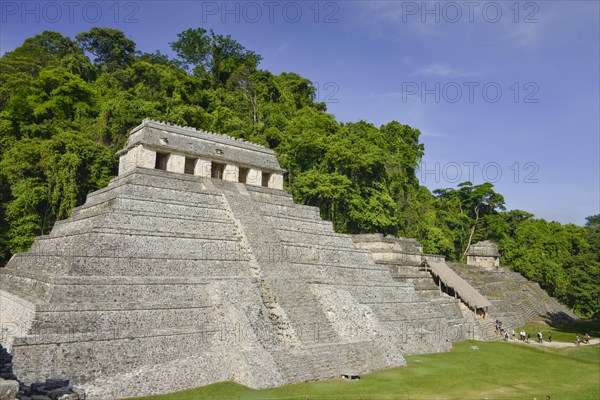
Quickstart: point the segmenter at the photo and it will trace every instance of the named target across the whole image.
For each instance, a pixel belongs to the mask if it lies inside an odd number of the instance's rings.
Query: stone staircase
[[[502,339],[500,334],[496,333],[495,324],[495,319],[485,318],[487,319],[478,319],[478,322],[483,332],[484,337],[488,341],[498,341]]]
[[[256,208],[250,213],[268,221],[272,227],[270,232],[257,235],[263,239],[275,234],[286,250],[287,264],[279,263],[277,271],[289,269],[294,279],[304,282],[316,296],[328,319],[342,341],[356,340],[355,337],[371,337],[366,332],[378,333],[375,336],[387,336],[388,345],[393,344],[405,354],[441,351],[450,348],[450,342],[440,338],[442,330],[448,326],[450,319],[455,324],[454,318],[448,318],[447,302],[437,301],[426,301],[417,294],[412,283],[395,281],[387,267],[374,263],[369,251],[356,248],[350,235],[334,233],[330,222],[321,221],[317,208],[292,204],[290,196],[278,196],[275,200],[263,188],[247,187],[248,194],[256,200],[252,203]],[[426,336],[418,341],[407,340],[412,335]],[[360,332],[350,332],[350,325],[361,326]],[[241,205],[248,207],[248,202],[238,195]],[[251,231],[256,224],[243,228],[246,232]],[[247,216],[239,220],[251,221]],[[371,315],[366,320],[361,314]],[[459,319],[461,314],[453,315]]]
[[[489,299],[492,304],[489,310],[489,318],[492,322],[492,329],[494,325],[494,321],[498,319],[503,322],[503,327],[510,329],[517,328],[524,325],[528,322],[543,317],[547,322],[554,323],[575,320],[575,316],[569,309],[550,296],[534,282],[529,281],[521,275],[504,267],[500,267],[496,270],[483,270],[476,266],[454,263],[449,263],[450,267],[459,275]]]
[[[229,190],[222,190],[224,199],[233,216],[239,224],[239,230],[244,233],[245,245],[254,256],[265,249],[268,249],[267,255],[257,260],[260,270],[260,275],[263,285],[269,288],[269,297],[285,311],[286,319],[298,340],[305,345],[323,342],[337,343],[339,339],[306,282],[301,279],[289,265],[287,259],[274,256],[280,248],[284,248],[277,229],[266,219],[249,199],[249,195]],[[218,182],[220,190],[225,186],[232,187],[229,182]],[[318,338],[311,327],[319,327]]]
[[[415,290],[422,299],[434,299],[443,298],[444,294],[440,290],[433,280],[429,272],[420,264],[414,264],[404,263],[404,265],[400,265],[393,262],[385,262],[381,261],[380,264],[385,265],[390,271],[394,279],[399,282],[405,282],[413,284]]]

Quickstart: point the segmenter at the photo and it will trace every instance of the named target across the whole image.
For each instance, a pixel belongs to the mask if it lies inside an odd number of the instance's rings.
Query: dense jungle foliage
[[[173,59],[159,52],[150,54],[136,51],[136,44],[116,29],[94,28],[71,39],[50,30],[24,41],[22,45],[0,58],[0,255],[3,265],[14,253],[28,249],[36,236],[48,233],[56,220],[68,217],[72,208],[83,203],[87,193],[105,186],[118,169],[115,152],[124,146],[129,131],[147,117],[242,138],[274,149],[287,174],[286,187],[296,202],[320,207],[322,216],[332,221],[337,232],[356,233],[376,232],[418,238],[426,252],[446,255],[449,260],[463,260],[468,245],[487,238],[500,245],[503,256],[502,263],[521,273],[585,316],[600,314],[600,215],[590,216],[585,227],[548,222],[522,210],[505,211],[504,199],[489,182],[477,186],[467,181],[454,188],[432,191],[420,185],[415,173],[424,152],[417,129],[394,121],[379,127],[364,121],[352,123],[340,122],[326,112],[326,104],[318,102],[313,82],[295,73],[274,74],[259,68],[261,57],[230,37],[199,28],[182,31],[170,45],[177,58]]]

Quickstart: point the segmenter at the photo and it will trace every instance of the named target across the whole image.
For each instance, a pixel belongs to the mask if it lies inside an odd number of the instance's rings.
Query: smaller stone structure
[[[543,319],[549,324],[554,325],[575,320],[576,316],[565,306],[561,304],[554,298],[548,295],[537,283],[528,280],[517,272],[510,271],[507,267],[501,266],[492,270],[484,269],[478,266],[454,263],[448,263],[450,268],[488,299],[492,304],[489,309],[489,317],[484,320],[488,324],[486,328],[488,340],[495,340],[499,338],[494,329],[494,321],[497,319],[503,322],[503,326],[509,328],[515,328],[525,325],[528,321]]]
[[[467,255],[467,264],[477,266],[486,270],[494,270],[500,267],[499,263],[500,255],[498,246],[494,243],[486,240],[478,242],[470,246]]]

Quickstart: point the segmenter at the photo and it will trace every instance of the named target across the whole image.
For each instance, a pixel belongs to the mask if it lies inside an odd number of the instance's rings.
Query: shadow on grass
[[[600,320],[579,320],[570,323],[562,324],[555,328],[558,331],[567,333],[578,334],[583,334],[587,333],[594,337],[600,337]]]
[[[561,325],[568,324],[575,322],[575,321],[572,316],[569,315],[563,312],[555,312],[557,313],[552,313],[548,314],[547,321],[548,325],[555,327],[560,327]]]

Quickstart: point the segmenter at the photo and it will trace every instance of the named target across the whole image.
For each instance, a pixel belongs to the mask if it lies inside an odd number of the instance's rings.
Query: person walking
[[[585,342],[583,343],[588,344],[590,343],[589,341],[590,337],[586,332],[585,337]]]
[[[580,335],[577,335],[576,338],[576,342],[577,346],[579,346],[581,341],[581,339]]]
[[[551,342],[552,342],[552,332],[550,331],[548,335],[548,341]]]

